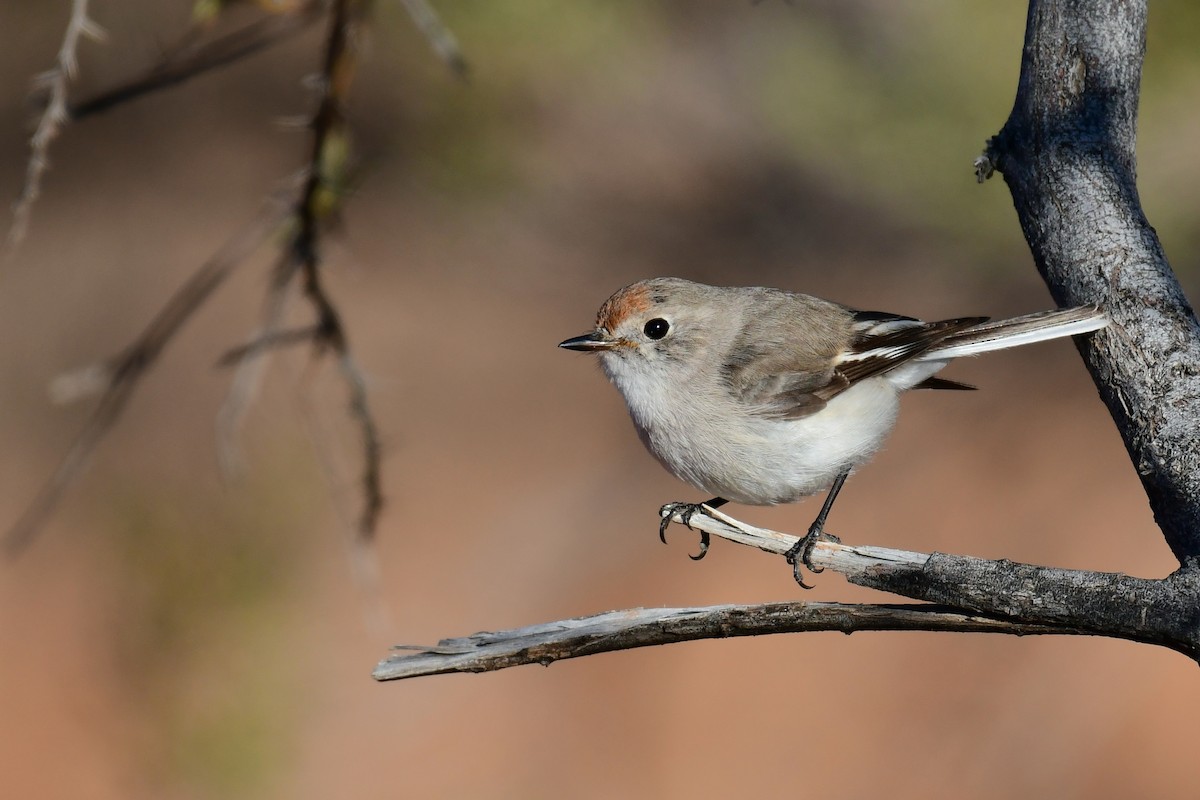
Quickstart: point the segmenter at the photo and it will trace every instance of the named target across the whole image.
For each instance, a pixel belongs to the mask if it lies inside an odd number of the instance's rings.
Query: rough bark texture
[[[1056,300],[1064,306],[1100,302],[1114,323],[1106,332],[1079,341],[1081,352],[1120,431],[1167,542],[1181,563],[1200,554],[1200,327],[1141,208],[1136,185],[1135,137],[1141,67],[1145,49],[1146,0],[1034,0],[1030,5],[1019,88],[1012,114],[998,136],[990,142],[984,159],[1002,173],[1012,193],[1019,220],[1038,267]]]
[[[1070,570],[934,553],[922,567],[848,578],[854,583],[1029,625],[1038,624],[1068,632],[1082,632],[1166,646],[1200,661],[1200,574],[1195,570],[1180,570],[1162,581],[1117,574]]]

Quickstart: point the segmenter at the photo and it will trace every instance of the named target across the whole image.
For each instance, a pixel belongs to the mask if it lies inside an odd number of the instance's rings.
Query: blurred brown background
[[[616,394],[587,358],[555,350],[557,341],[588,329],[598,304],[621,284],[656,274],[805,290],[855,305],[931,317],[1015,314],[1048,306],[1001,181],[975,186],[970,162],[1003,121],[1015,91],[1024,21],[1023,3],[516,1],[438,2],[475,68],[469,86],[451,80],[394,3],[377,2],[351,107],[363,175],[339,234],[327,244],[329,283],[344,313],[386,442],[386,511],[377,547],[388,627],[379,631],[349,562],[343,517],[354,512],[355,441],[337,376],[298,353],[275,360],[246,429],[244,478],[224,482],[214,459],[213,425],[230,377],[212,364],[256,325],[271,258],[264,250],[182,332],[32,550],[0,571],[0,795],[37,798],[748,797],[1192,797],[1199,687],[1195,665],[1168,651],[1112,641],[918,634],[808,635],[676,645],[476,676],[446,676],[379,686],[368,675],[387,647],[625,607],[767,601],[800,597],[783,561],[721,542],[697,565],[694,536],[675,528],[666,548],[654,538],[659,504],[696,497],[643,453]],[[13,521],[84,421],[88,404],[56,409],[44,389],[60,372],[111,355],[136,334],[171,293],[306,156],[307,138],[273,123],[311,110],[300,79],[317,68],[322,35],[316,30],[278,49],[70,128],[58,143],[28,239],[0,283],[0,522]],[[1174,568],[1120,442],[1070,344],[1059,342],[954,365],[946,374],[983,391],[911,395],[887,449],[849,483],[829,526],[847,541],[1159,576]],[[1200,11],[1179,0],[1154,4],[1142,106],[1140,165],[1143,202],[1187,288],[1196,288]],[[0,188],[17,195],[27,154],[29,77],[51,66],[70,4],[0,0]],[[78,98],[146,68],[188,25],[189,2],[94,3],[110,42],[82,45]],[[802,531],[817,500],[780,509],[731,509],[751,522]],[[806,599],[888,601],[826,573]],[[333,493],[308,435],[307,406],[335,445]]]

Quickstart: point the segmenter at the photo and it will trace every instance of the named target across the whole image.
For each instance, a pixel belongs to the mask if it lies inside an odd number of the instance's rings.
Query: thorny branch
[[[53,68],[34,78],[35,89],[46,92],[46,104],[30,141],[30,154],[23,188],[14,205],[11,225],[7,237],[7,245],[10,255],[23,239],[28,229],[33,205],[40,194],[42,180],[49,163],[49,148],[54,139],[60,134],[70,118],[67,102],[68,83],[75,78],[78,66],[77,50],[80,38],[87,37],[99,42],[105,38],[104,30],[89,17],[88,0],[73,0],[71,15]]]

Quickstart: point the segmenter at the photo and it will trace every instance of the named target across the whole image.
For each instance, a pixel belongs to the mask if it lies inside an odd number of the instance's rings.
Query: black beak
[[[609,350],[617,346],[617,341],[606,338],[602,332],[594,331],[589,333],[568,339],[562,342],[558,346],[565,349],[587,352],[596,352]]]

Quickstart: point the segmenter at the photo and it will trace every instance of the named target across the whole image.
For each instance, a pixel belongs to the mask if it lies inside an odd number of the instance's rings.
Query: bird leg
[[[794,579],[804,589],[814,588],[802,581],[801,566],[805,567],[815,574],[822,572],[824,568],[814,566],[811,562],[811,552],[817,541],[823,539],[836,542],[841,541],[836,537],[823,531],[824,525],[835,500],[849,474],[849,470],[845,470],[835,479],[819,513],[809,528],[807,534],[802,538],[785,553],[786,562],[792,566]]]
[[[719,497],[715,497],[703,503],[672,502],[664,505],[660,510],[659,538],[662,543],[666,544],[666,531],[676,513],[680,514],[682,523],[691,530],[690,520],[694,514],[699,513],[707,514],[707,509],[715,509],[727,503],[726,499]],[[698,554],[688,556],[693,560],[700,560],[706,555],[710,542],[710,534],[706,531],[700,531],[700,549]]]

